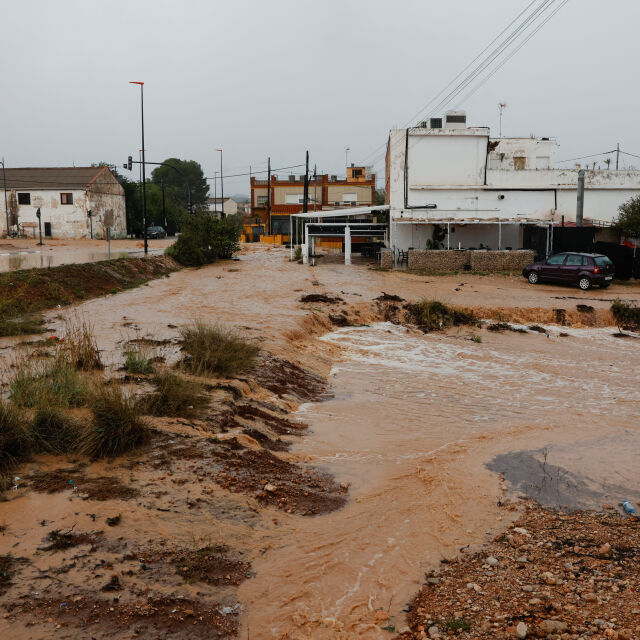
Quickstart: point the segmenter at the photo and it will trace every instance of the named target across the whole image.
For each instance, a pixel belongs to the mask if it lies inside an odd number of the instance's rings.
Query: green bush
[[[218,375],[224,377],[231,377],[251,367],[254,363],[260,349],[257,345],[247,340],[234,330],[225,328],[218,325],[196,322],[192,325],[180,330],[183,342],[183,348],[188,355],[184,362],[184,367],[197,375]]]
[[[460,309],[449,306],[437,300],[432,300],[424,299],[419,302],[407,305],[407,309],[412,320],[424,331],[430,331],[437,330],[451,326],[476,324],[479,321],[473,313]]]
[[[60,351],[53,359],[42,362],[30,362],[26,360],[19,363],[9,382],[9,399],[18,406],[26,408],[52,406],[69,408],[83,405],[87,400],[89,389],[87,381],[66,358]]]
[[[211,263],[218,259],[229,259],[240,249],[239,240],[242,230],[242,218],[237,216],[231,216],[221,219],[214,218],[211,214],[205,212],[195,214],[185,217],[180,235],[174,244],[167,248],[166,253],[185,266],[200,266]]]
[[[144,345],[127,345],[124,351],[124,368],[128,373],[137,374],[148,374],[153,373],[154,370],[151,355],[148,348],[145,348]]]
[[[80,448],[80,452],[94,459],[117,456],[147,443],[150,438],[150,430],[147,424],[142,418],[136,402],[131,398],[126,396],[119,386],[111,385],[98,388],[92,395],[89,403],[92,414],[92,419],[85,430]]]
[[[153,378],[152,382],[156,390],[151,394],[142,398],[139,402],[141,410],[145,413],[156,416],[189,416],[196,415],[201,407],[206,403],[207,399],[203,394],[203,388],[201,384],[170,372],[165,371],[160,373]]]
[[[610,309],[614,317],[618,327],[633,331],[640,331],[640,307],[639,307],[632,303],[626,303],[616,299],[612,304]]]

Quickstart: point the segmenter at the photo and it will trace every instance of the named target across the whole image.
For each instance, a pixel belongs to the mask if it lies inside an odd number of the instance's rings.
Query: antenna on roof
[[[506,102],[499,102],[498,106],[499,108],[499,136],[501,139],[502,135],[502,117],[504,109],[508,106]]]

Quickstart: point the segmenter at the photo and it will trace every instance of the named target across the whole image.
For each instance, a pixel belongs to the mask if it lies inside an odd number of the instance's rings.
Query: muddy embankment
[[[219,638],[236,636],[242,605],[237,599],[237,586],[253,575],[251,563],[262,529],[277,528],[279,515],[308,517],[333,511],[345,505],[347,488],[334,482],[329,475],[288,459],[289,443],[305,432],[305,425],[287,416],[299,403],[320,401],[327,393],[324,379],[263,351],[256,366],[238,378],[226,380],[198,379],[206,391],[206,406],[186,417],[147,418],[154,431],[150,445],[118,458],[93,462],[78,456],[40,456],[16,468],[14,486],[4,493],[0,507],[0,591],[4,610],[0,623],[0,635],[18,639],[61,637]],[[149,376],[112,372],[109,384],[121,384],[137,397],[149,392]]]
[[[84,264],[71,264],[48,268],[38,268],[4,273],[0,273],[0,319],[2,335],[11,335],[23,333],[30,333],[34,323],[29,321],[29,317],[49,309],[69,305],[108,294],[112,294],[139,286],[154,279],[164,277],[181,268],[174,260],[166,256],[157,256],[146,258],[124,258]]]

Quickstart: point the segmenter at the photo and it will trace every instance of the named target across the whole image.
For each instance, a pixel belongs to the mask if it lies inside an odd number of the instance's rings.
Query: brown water
[[[639,407],[640,341],[624,342],[611,337],[611,330],[574,330],[565,338],[536,335],[483,335],[482,345],[467,340],[468,330],[455,335],[419,335],[386,323],[367,328],[346,328],[324,337],[325,341],[344,347],[346,360],[335,366],[331,376],[336,398],[326,403],[304,406],[299,414],[312,425],[313,433],[293,449],[300,458],[322,466],[350,485],[351,502],[340,512],[300,522],[266,536],[267,553],[253,564],[258,576],[241,587],[240,597],[247,607],[245,630],[253,638],[386,638],[389,632],[372,623],[389,612],[389,626],[403,627],[403,610],[428,568],[467,545],[476,545],[505,523],[496,502],[502,496],[497,477],[483,466],[498,453],[539,447],[551,468],[552,463],[594,488],[594,498],[609,502],[640,497],[640,476],[633,453],[640,444],[637,416]],[[542,456],[538,475],[531,473],[531,493],[545,476]],[[614,486],[625,494],[608,495]]]
[[[300,324],[309,313],[323,314],[298,303],[301,292],[339,293],[351,305],[377,297],[382,290],[411,299],[427,296],[464,304],[556,308],[559,296],[580,296],[601,309],[609,304],[602,298],[616,296],[615,285],[607,292],[581,292],[553,286],[530,287],[522,279],[448,276],[428,279],[335,264],[313,269],[286,262],[287,251],[256,246],[244,252],[240,262],[224,262],[196,271],[184,270],[140,288],[86,302],[78,310],[56,310],[49,315],[50,325],[60,330],[62,324],[58,316],[80,312],[94,324],[103,359],[109,365],[118,365],[122,340],[145,335],[156,339],[176,338],[178,326],[197,318],[241,326],[268,350],[330,374],[335,399],[301,407],[299,417],[311,425],[312,431],[293,447],[290,456],[333,472],[340,482],[350,483],[349,502],[340,512],[306,519],[270,509],[249,522],[239,515],[226,523],[215,508],[201,517],[178,506],[170,518],[161,512],[152,515],[145,504],[102,503],[103,516],[123,511],[128,539],[149,540],[159,535],[184,544],[192,535],[233,540],[251,551],[256,577],[240,586],[239,599],[244,604],[243,638],[389,638],[374,621],[390,614],[389,626],[404,626],[402,610],[417,590],[426,570],[470,544],[473,549],[502,527],[511,514],[496,506],[503,494],[496,471],[512,469],[513,458],[496,458],[513,452],[525,452],[530,471],[523,481],[507,473],[507,478],[531,496],[537,492],[549,469],[574,481],[574,489],[562,488],[594,506],[599,499],[616,503],[621,498],[639,499],[640,478],[632,457],[638,445],[640,340],[612,338],[613,329],[562,329],[571,335],[560,337],[483,331],[480,345],[469,340],[470,330],[425,336],[386,323],[328,333],[321,342],[305,336]],[[37,517],[55,520],[55,526],[92,527],[85,509],[75,517],[76,506],[66,498],[27,494],[0,508],[0,519],[15,519],[11,527],[32,544],[43,535],[40,527],[30,532]],[[185,496],[174,488],[166,498],[169,506],[184,505]],[[2,339],[2,356],[10,357],[17,339]],[[625,296],[638,298],[637,287],[618,288]],[[170,359],[175,346],[157,348]],[[233,498],[240,512],[245,499]],[[291,340],[286,337],[297,331],[303,335]],[[159,503],[149,500],[152,514]]]

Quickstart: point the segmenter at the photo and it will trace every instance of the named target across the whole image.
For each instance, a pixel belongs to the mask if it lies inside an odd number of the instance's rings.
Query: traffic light
[[[128,162],[124,164],[123,163],[123,168],[128,169],[130,172],[132,169],[133,160],[132,162],[132,156],[128,156]]]

